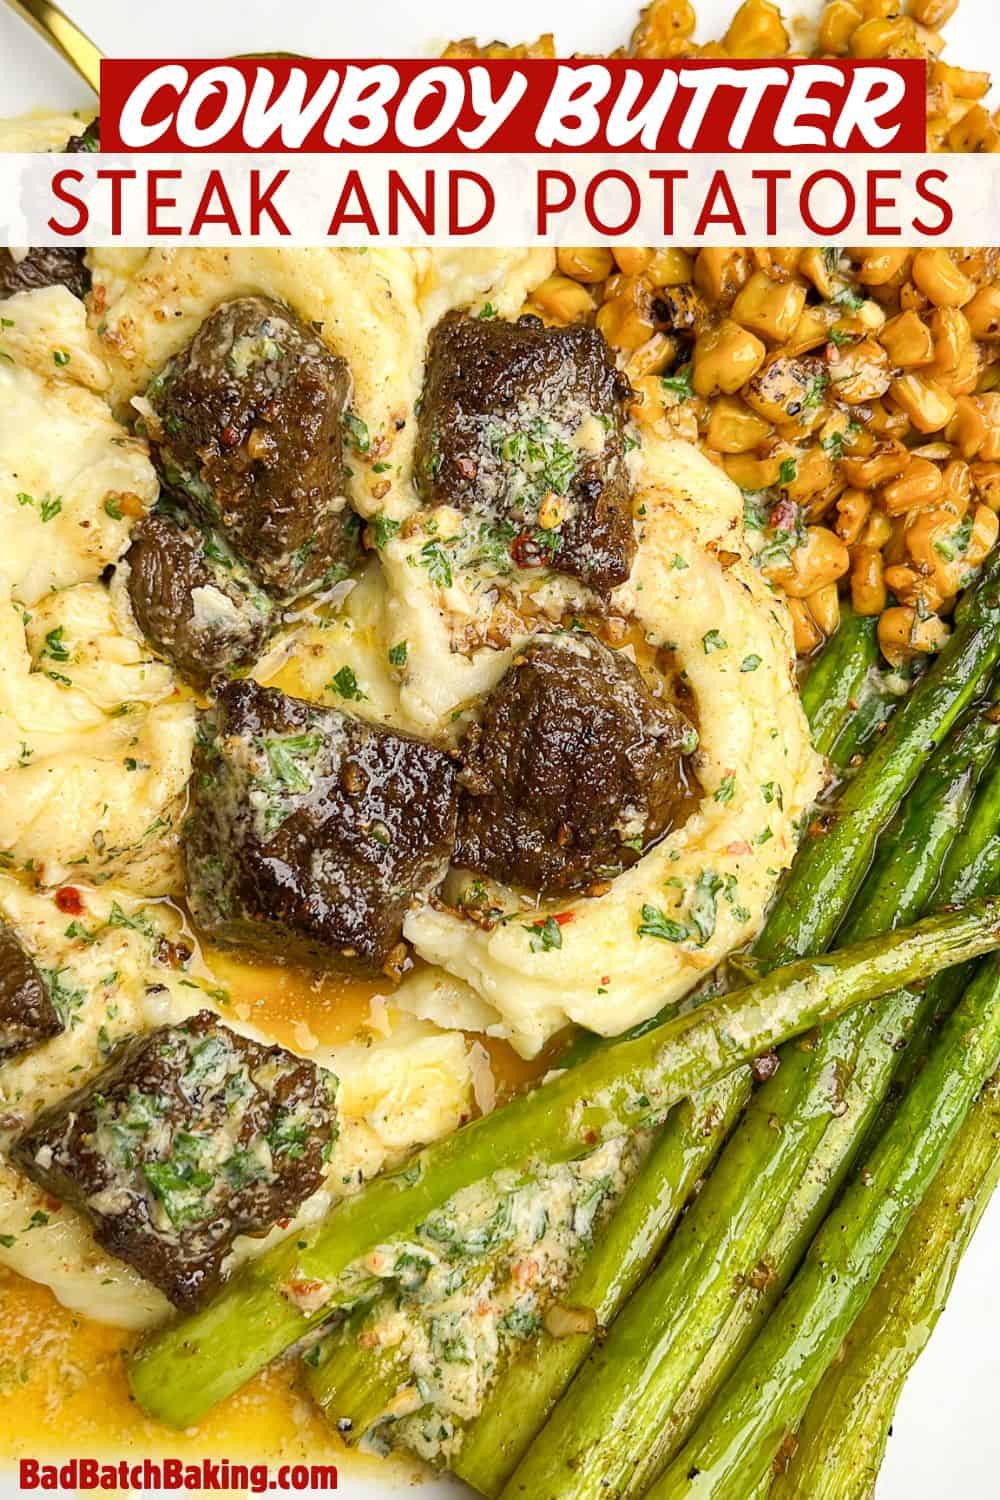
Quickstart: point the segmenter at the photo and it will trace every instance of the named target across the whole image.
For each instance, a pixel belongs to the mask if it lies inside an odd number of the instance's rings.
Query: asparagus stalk
[[[534,1158],[558,1162],[584,1154],[603,1138],[656,1124],[676,1102],[781,1043],[853,1007],[1000,946],[1000,898],[992,898],[819,960],[800,960],[733,995],[717,997],[639,1037],[607,1048],[529,1094],[416,1154],[401,1169],[378,1178],[334,1210],[301,1240],[292,1236],[238,1273],[205,1308],[156,1332],[135,1351],[129,1367],[133,1393],[145,1412],[168,1425],[187,1427],[349,1299],[352,1291],[336,1284],[342,1272],[373,1245],[410,1233],[430,1212],[462,1189],[505,1167],[521,1166]]]
[[[560,1297],[568,1305],[594,1309],[599,1327],[608,1322],[652,1262],[659,1247],[732,1128],[739,1103],[732,1075],[694,1099],[682,1101],[671,1114],[669,1127],[659,1134],[620,1204],[601,1233],[597,1246]],[[351,1319],[304,1360],[306,1385],[320,1406],[340,1428],[346,1415],[358,1437],[407,1376],[406,1365],[365,1349],[357,1336],[364,1331],[358,1319]],[[522,1422],[526,1409],[534,1407],[555,1363],[576,1368],[594,1336],[580,1333],[556,1339],[543,1330],[519,1346],[516,1407],[507,1415]]]
[[[735,1072],[703,1096],[678,1106],[624,1202],[564,1295],[569,1304],[594,1308],[599,1329],[610,1323],[654,1261],[698,1175],[705,1171],[744,1105],[750,1091],[750,1074]],[[497,1494],[591,1348],[596,1334],[579,1334],[556,1339],[543,1330],[513,1353],[495,1382],[478,1416],[466,1429],[460,1451],[451,1464],[453,1471],[483,1493]],[[849,616],[814,668],[803,704],[814,740],[823,748],[855,711],[852,689],[863,681],[879,654],[873,622]],[[320,1355],[317,1369],[307,1373],[307,1381],[323,1406],[329,1407],[331,1390],[338,1387],[348,1399],[365,1384],[355,1367],[355,1355],[346,1356],[339,1341]],[[603,1044],[585,1032],[561,1059],[563,1066],[574,1066]]]
[[[710,1351],[670,1413],[669,1427],[656,1444],[662,1458],[669,1458],[689,1434],[699,1414],[746,1351],[769,1316],[822,1221],[851,1161],[880,1138],[891,1118],[903,1087],[908,1086],[926,1056],[943,1017],[954,1007],[971,975],[971,966],[957,966],[933,977],[915,1008],[904,994],[883,1001],[877,1025],[868,1027],[847,1097],[848,1110],[831,1122],[814,1159],[805,1170],[762,1257],[763,1277],[745,1282],[734,1299],[731,1312],[712,1342]],[[950,903],[965,886],[965,870],[980,869],[987,890],[993,888],[980,856],[1000,825],[1000,761],[997,757],[987,771],[962,830],[952,846],[933,899],[936,905]],[[910,1040],[897,1062],[895,1036],[910,1025]]]
[[[940,1041],[883,1136],[820,1231],[783,1300],[664,1475],[648,1492],[649,1500],[695,1500],[744,1494],[764,1477],[789,1433],[797,1426],[811,1398],[962,1127],[972,1102],[1000,1061],[1000,964],[994,958],[981,968],[942,1030]]]
[[[821,951],[830,940],[843,912],[838,899],[845,886],[856,890],[870,862],[878,834],[913,783],[926,758],[928,748],[940,743],[1000,659],[1000,553],[994,554],[977,585],[963,600],[962,618],[932,669],[918,681],[893,718],[891,731],[885,735],[827,815],[816,820],[798,856],[758,946],[759,956],[768,961],[775,952],[783,959]]]
[[[895,1059],[897,1038],[904,1036],[920,1001],[905,992],[895,997],[888,1012],[851,1014],[827,1027],[818,1043],[786,1048],[778,1073],[756,1095],[716,1167],[655,1269],[609,1332],[514,1473],[504,1495],[595,1497],[641,1493],[678,1436],[677,1416],[690,1381],[712,1349],[733,1304],[733,1288],[744,1282],[757,1289],[788,1278],[793,1265],[765,1253],[790,1195],[819,1152],[817,1211],[821,1213],[850,1160],[843,1131],[837,1133],[839,1152],[827,1161],[822,1145],[832,1118],[850,1112],[856,1145],[872,1115],[867,1102],[843,1096],[863,1042],[871,1042],[863,1072],[874,1103],[885,1092]],[[898,820],[880,844],[876,860],[855,905],[851,936],[859,940],[887,930],[921,910],[936,884],[943,860],[967,812],[977,780],[1000,735],[991,710],[974,712],[932,758]]]
[[[960,1262],[1000,1177],[1000,1074],[995,1074],[979,1097],[928,1192],[908,1224],[900,1242],[838,1356],[818,1386],[798,1430],[796,1448],[788,1468],[774,1481],[772,1500],[809,1496],[811,1500],[865,1500],[872,1492],[880,1468],[897,1403],[908,1373],[928,1342],[949,1295]]]
[[[996,756],[985,773],[964,828],[949,852],[934,899],[935,906],[956,905],[1000,889],[1000,756]],[[904,1092],[930,1052],[941,1022],[957,1001],[972,976],[973,965],[954,967],[935,976],[926,986],[926,1000],[897,1065],[889,1092],[872,1126],[873,1139],[881,1134]]]
[[[332,1284],[344,1268],[373,1243],[407,1232],[432,1208],[506,1161],[578,1147],[563,1138],[562,1123],[577,1112],[565,1094],[565,1078],[576,1080],[590,1063],[417,1155],[401,1172],[386,1175],[334,1211],[307,1239],[304,1251],[290,1240],[245,1268],[198,1314],[155,1333],[134,1353],[129,1373],[137,1400],[151,1415],[168,1424],[186,1426],[239,1387],[334,1309],[337,1300]],[[824,840],[814,842],[806,852],[813,875],[790,886],[791,900],[780,900],[761,937],[762,957],[767,964],[804,949],[822,951],[842,917],[845,892],[853,894],[867,865],[880,823],[915,776],[927,745],[947,729],[1000,655],[999,557],[963,601],[963,621],[878,748],[876,776],[866,766],[849,787],[852,800]],[[597,1054],[626,1080],[634,1055],[623,1051],[654,1039],[645,1056],[658,1059],[659,1031]],[[633,1122],[622,1115],[622,1129]]]
[[[862,683],[855,700],[857,708],[833,740],[827,753],[831,765],[840,772],[847,772],[853,769],[865,755],[877,735],[881,734],[906,694],[907,688],[895,674],[887,673],[883,667],[877,664],[872,666]]]
[[[848,607],[844,607],[838,630],[830,639],[812,665],[801,689],[801,702],[810,726],[813,745],[820,754],[827,755],[848,724],[855,716],[869,678],[879,659],[876,618],[857,615]]]

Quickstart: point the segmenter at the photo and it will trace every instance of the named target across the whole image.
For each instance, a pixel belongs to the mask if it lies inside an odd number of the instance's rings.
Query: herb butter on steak
[[[400,941],[404,916],[414,895],[434,889],[444,877],[454,839],[456,808],[455,768],[448,756],[427,744],[246,680],[229,683],[200,721],[191,786],[191,808],[183,837],[190,908],[203,931],[219,941],[252,946],[333,970],[364,974],[379,973]]]
[[[63,1024],[39,970],[10,927],[0,921],[0,1062],[34,1046],[63,1031]]]
[[[98,1243],[162,1290],[175,1305],[189,1310],[219,1285],[223,1260],[237,1235],[264,1233],[319,1187],[336,1133],[335,1076],[279,1046],[265,1046],[236,1034],[205,1010],[180,1025],[165,1027],[122,1043],[101,1072],[83,1087],[43,1111],[13,1144],[12,1159],[32,1180],[85,1215],[94,1224]]]
[[[695,748],[697,737],[689,721],[669,703],[655,699],[632,661],[583,632],[536,639],[524,648],[484,704],[481,720],[471,727],[464,746],[456,865],[535,890],[567,891],[612,877],[638,860],[647,847],[669,830],[690,789],[683,758]]]
[[[259,657],[279,617],[271,600],[216,533],[204,532],[183,517],[156,510],[141,521],[134,531],[126,559],[128,566],[128,592],[136,621],[154,648],[171,660],[181,673],[197,686],[205,686],[216,673],[249,666]]]
[[[254,570],[264,588],[287,597],[348,574],[358,555],[360,526],[345,497],[342,422],[351,384],[347,363],[324,345],[318,334],[278,302],[262,297],[247,297],[221,304],[203,323],[189,345],[165,366],[146,390],[146,425],[155,464],[166,487],[189,504],[205,524],[219,529],[234,552]]]
[[[545,328],[539,319],[527,315],[515,322],[449,313],[438,324],[430,337],[415,464],[416,481],[426,505],[449,505],[505,536],[517,566],[547,566],[575,577],[599,592],[607,592],[628,579],[635,551],[630,492],[625,462],[624,403],[629,384],[615,367],[600,332],[588,327]]]

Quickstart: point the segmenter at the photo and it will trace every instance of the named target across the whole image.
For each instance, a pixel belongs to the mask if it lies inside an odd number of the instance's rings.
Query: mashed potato
[[[85,910],[74,926],[49,894],[31,891],[12,878],[0,874],[0,917],[14,925],[48,979],[68,1028],[49,1043],[0,1066],[0,1109],[8,1131],[72,1087],[81,1085],[100,1068],[117,1040],[159,1025],[177,1022],[205,1007],[215,1011],[242,1034],[267,1040],[222,1004],[225,993],[198,956],[181,968],[161,957],[161,941],[184,941],[197,952],[177,910],[162,902],[143,903],[124,890],[77,884]],[[404,1014],[387,1014],[387,1035],[334,1048],[313,1047],[308,1055],[339,1075],[340,1132],[323,1187],[304,1202],[294,1220],[264,1238],[242,1237],[233,1248],[231,1265],[257,1256],[277,1240],[323,1215],[335,1200],[417,1145],[452,1132],[472,1106],[474,1054],[463,1036],[441,1032]],[[164,1297],[128,1266],[103,1253],[83,1219],[70,1209],[59,1209],[0,1156],[0,1222],[14,1242],[0,1244],[0,1263],[50,1287],[63,1304],[100,1321],[140,1329],[161,1320],[170,1309]]]
[[[0,398],[0,845],[9,874],[0,873],[0,909],[47,972],[68,1026],[61,1036],[0,1067],[0,1112],[11,1127],[98,1069],[117,1039],[213,1007],[247,1034],[258,1034],[226,1009],[217,983],[169,899],[183,889],[176,851],[195,730],[195,701],[168,664],[153,657],[132,619],[121,567],[108,589],[101,573],[125,554],[131,529],[159,491],[145,445],[127,433],[130,405],[219,302],[251,292],[283,299],[349,362],[355,410],[368,436],[350,455],[350,500],[365,518],[402,522],[420,509],[410,472],[428,331],[447,309],[486,304],[511,318],[554,264],[551,250],[209,250],[93,251],[90,312],[61,287],[18,295],[4,303]],[[232,1262],[254,1255],[417,1144],[451,1132],[476,1101],[489,1108],[494,1094],[485,1050],[462,1031],[505,1037],[529,1056],[569,1020],[614,1035],[685,994],[732,949],[752,937],[795,846],[796,823],[818,790],[819,770],[796,694],[787,614],[751,566],[743,539],[740,492],[691,447],[649,436],[632,456],[638,551],[631,579],[611,599],[614,613],[632,619],[652,648],[670,647],[698,702],[700,801],[688,819],[598,896],[540,906],[505,892],[509,920],[487,931],[447,908],[427,904],[410,912],[405,932],[423,961],[382,1004],[375,1032],[336,1048],[301,1047],[340,1076],[341,1133],[326,1182],[285,1230],[236,1244]],[[529,633],[598,603],[572,578],[492,578],[463,563],[446,581],[413,564],[426,526],[448,527],[444,509],[384,532],[366,567],[339,586],[323,611],[288,620],[254,671],[259,679],[315,701],[340,704],[334,682],[344,666],[355,674],[350,711],[407,732],[455,743],[473,704],[499,680]],[[0,1259],[90,1317],[140,1328],[164,1316],[165,1300],[126,1266],[104,1255],[77,1214],[52,1207],[0,1158],[0,1222],[14,1226]],[[0,148],[60,146],[70,131],[61,120],[0,135]],[[78,927],[57,910],[51,890],[71,873],[87,910]],[[533,951],[531,925],[558,909],[562,947]],[[180,939],[193,955],[177,969],[162,958]],[[392,664],[389,651],[403,640],[405,662]]]
[[[741,494],[733,483],[689,445],[648,438],[635,467],[635,501],[640,541],[632,578],[614,595],[613,608],[640,621],[651,644],[672,647],[698,702],[701,740],[695,764],[704,795],[690,818],[615,880],[607,894],[528,906],[489,932],[447,909],[423,907],[409,915],[404,932],[421,955],[464,981],[495,1012],[487,1029],[531,1056],[569,1020],[606,1035],[616,1035],[687,993],[707,972],[757,932],[779,875],[792,861],[797,841],[797,821],[820,789],[821,763],[811,748],[795,685],[793,651],[786,613],[748,561],[743,535]],[[557,910],[562,917],[560,948],[545,950],[532,941],[534,923]],[[657,934],[676,930],[655,915],[687,931],[680,942]]]

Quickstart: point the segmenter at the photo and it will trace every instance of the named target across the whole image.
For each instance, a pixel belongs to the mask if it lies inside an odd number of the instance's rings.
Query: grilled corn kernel
[[[873,508],[859,538],[859,545],[884,548],[891,539],[893,534],[892,524],[886,514],[882,511]]]
[[[773,281],[764,271],[756,271],[736,297],[732,309],[732,318],[761,337],[779,343],[785,342],[796,327],[805,305],[806,289],[802,283],[791,281],[784,283]]]
[[[539,284],[533,291],[529,300],[531,305],[542,313],[545,318],[561,324],[567,324],[579,321],[593,312],[593,298],[585,286],[565,275],[552,275]]]
[[[758,491],[778,485],[780,479],[782,459],[776,454],[761,458],[748,453],[726,455],[723,459],[723,466],[726,473],[739,488],[748,491]]]
[[[897,17],[892,19],[873,19],[862,23],[853,33],[850,40],[850,54],[858,59],[886,57],[903,48],[913,39],[912,24],[907,18]]]
[[[641,275],[647,268],[653,259],[654,250],[643,247],[630,247],[616,246],[613,252],[614,258],[622,272],[631,276]]]
[[[730,249],[705,248],[698,252],[695,263],[694,284],[710,302],[728,304],[745,283],[750,274],[746,255],[741,250]]]
[[[788,497],[800,504],[810,503],[814,505],[828,490],[834,479],[833,465],[829,456],[819,445],[814,445],[796,455],[794,459],[794,474],[781,485]]]
[[[932,363],[935,357],[933,339],[929,328],[915,311],[909,310],[888,321],[882,331],[881,340],[893,364],[906,369],[920,367]]]
[[[709,447],[720,453],[732,455],[749,452],[756,449],[771,433],[771,425],[735,396],[720,396],[712,402],[705,437]]]
[[[892,382],[890,393],[897,405],[920,432],[929,433],[938,431],[945,427],[955,413],[956,401],[940,384],[919,375],[913,374],[903,376]]]
[[[835,358],[829,361],[828,372],[830,387],[837,400],[853,405],[868,402],[884,394],[889,388],[892,377],[889,357],[885,349],[871,338],[860,343],[835,350]]]
[[[590,248],[562,248],[557,253],[557,262],[559,269],[564,275],[586,284],[603,282],[614,271],[615,263],[611,251],[603,247]]]
[[[954,413],[946,428],[945,434],[946,440],[956,446],[964,459],[971,459],[977,456],[987,437],[987,425],[985,415],[980,402],[973,396],[964,396],[957,399]]]
[[[959,0],[910,0],[908,11],[911,17],[920,24],[935,29],[940,27],[953,16],[958,7]]]
[[[818,51],[824,55],[841,56],[848,54],[851,36],[861,23],[863,18],[861,10],[849,0],[834,0],[824,8],[820,22],[818,36]]]
[[[691,282],[694,274],[694,260],[686,251],[675,247],[666,247],[656,251],[645,272],[646,277],[655,288],[686,285]]]
[[[971,466],[971,476],[976,492],[987,506],[994,511],[1000,511],[1000,462],[978,462]]]
[[[941,650],[950,633],[945,623],[936,615],[921,617],[914,608],[899,606],[885,611],[880,617],[878,631],[880,646],[884,656],[895,666],[919,654],[933,654]]]
[[[688,0],[655,0],[644,9],[632,38],[632,49],[636,56],[656,58],[674,56],[693,34],[696,26],[695,12]]]
[[[915,254],[911,270],[912,279],[916,285],[936,307],[961,307],[973,297],[976,287],[955,263],[948,251],[941,249],[922,249]]]
[[[886,286],[905,272],[912,252],[904,249],[874,249],[864,253],[856,278],[865,285],[874,286]]]
[[[788,51],[789,37],[782,21],[779,8],[769,0],[745,0],[734,17],[723,39],[723,45],[730,57],[747,59],[780,56]]]
[[[966,553],[966,561],[972,566],[979,566],[991,552],[1000,534],[1000,519],[994,510],[984,504],[977,507],[974,515],[973,526]]]
[[[733,394],[760,369],[766,357],[766,348],[762,341],[731,319],[727,319],[720,325],[701,334],[695,343],[693,357],[693,387],[699,395],[708,396],[717,390]]]
[[[989,340],[1000,338],[1000,285],[992,284],[981,288],[965,306],[963,310],[973,336],[977,339]]]
[[[850,578],[852,607],[858,615],[873,616],[881,614],[887,604],[887,590],[884,578],[882,553],[879,549],[863,546],[853,548]]]
[[[930,316],[929,324],[934,346],[934,362],[933,375],[950,385],[950,379],[960,371],[972,343],[972,337],[968,322],[961,310],[951,307],[939,307]]]
[[[941,503],[949,508],[959,518],[963,517],[969,505],[972,488],[971,473],[968,466],[964,461],[956,459],[948,463],[943,470]]]
[[[871,510],[871,499],[857,488],[849,488],[843,492],[837,502],[837,517],[833,527],[842,541],[849,547],[853,546],[858,540]]]
[[[767,576],[780,584],[790,598],[804,598],[830,583],[834,583],[848,572],[850,565],[848,549],[834,532],[825,527],[808,526],[804,543],[793,550],[788,561],[766,569]]]
[[[977,101],[983,98],[989,91],[991,79],[988,72],[968,70],[939,61],[933,63],[930,69],[930,77],[932,84],[945,84],[953,96],[959,99]]]
[[[895,516],[907,511],[930,504],[941,496],[943,489],[943,475],[936,465],[923,458],[913,458],[902,475],[884,487],[881,495],[882,503],[889,516]]]
[[[807,597],[806,603],[811,617],[824,636],[829,637],[835,633],[840,623],[840,604],[837,583],[829,583]]]
[[[797,655],[804,656],[811,654],[823,643],[823,634],[813,619],[804,600],[796,598],[790,598],[787,603],[792,624],[794,645]]]
[[[885,484],[903,473],[909,462],[909,453],[902,443],[890,439],[875,446],[870,453],[863,457],[845,457],[843,461],[843,471],[850,485],[862,490],[869,490]]]

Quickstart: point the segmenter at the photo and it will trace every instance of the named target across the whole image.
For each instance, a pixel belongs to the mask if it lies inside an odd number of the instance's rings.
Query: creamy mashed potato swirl
[[[525,907],[489,932],[449,910],[426,906],[410,914],[404,931],[421,955],[467,983],[496,1013],[488,1027],[530,1056],[569,1020],[606,1035],[615,1035],[679,999],[728,954],[756,934],[780,873],[790,865],[797,843],[797,823],[821,785],[821,762],[811,748],[794,680],[794,656],[786,612],[748,560],[742,533],[742,497],[736,486],[688,444],[651,439],[635,463],[635,503],[640,542],[632,577],[612,598],[616,611],[636,617],[651,644],[672,647],[699,705],[700,745],[694,762],[704,794],[693,814],[633,866],[615,878],[608,893]],[[550,950],[532,941],[536,924],[548,913],[559,913],[561,946]]]
[[[349,710],[398,729],[454,745],[480,697],[497,684],[523,641],[601,603],[575,580],[539,572],[498,579],[461,564],[445,584],[414,562],[428,525],[446,535],[449,517],[421,510],[411,473],[428,331],[448,309],[489,307],[511,318],[554,265],[551,250],[314,250],[95,251],[88,256],[94,287],[87,310],[62,287],[21,294],[4,303],[0,406],[0,848],[14,875],[0,873],[0,911],[53,981],[68,1024],[63,1034],[0,1067],[0,1109],[9,1130],[98,1069],[117,1040],[211,1007],[248,1036],[259,1033],[231,1009],[172,901],[183,889],[176,848],[196,724],[193,696],[139,635],[119,568],[109,590],[102,573],[124,556],[134,524],[156,500],[158,484],[144,444],[127,430],[146,385],[221,301],[257,292],[288,302],[351,366],[353,408],[368,438],[350,454],[349,500],[365,519],[397,522],[362,569],[338,586],[320,613],[306,609],[284,623],[253,675],[301,697],[341,705],[330,684],[348,666],[359,691]],[[529,1057],[570,1020],[612,1036],[685,994],[728,953],[755,934],[821,777],[796,694],[787,613],[752,567],[743,541],[740,492],[690,446],[649,437],[631,457],[638,549],[632,576],[609,602],[652,647],[670,647],[697,703],[699,800],[687,819],[599,895],[541,903],[505,892],[508,919],[488,931],[440,903],[415,906],[404,929],[422,963],[373,1012],[373,1027],[355,1042],[325,1048],[303,1034],[300,1050],[339,1074],[341,1134],[324,1184],[281,1231],[236,1242],[233,1265],[326,1211],[335,1198],[494,1099],[487,1053],[462,1031],[506,1038]],[[105,1255],[75,1212],[46,1210],[41,1193],[5,1162],[0,1148],[0,1220],[18,1227],[0,1262],[50,1286],[67,1306],[121,1327],[143,1328],[165,1316],[166,1301],[127,1266]],[[0,147],[58,148],[69,132],[60,121],[0,133]],[[53,887],[70,877],[84,898],[84,937],[55,904]],[[537,922],[558,913],[562,946],[544,950],[532,941]],[[190,945],[190,962],[164,965],[162,943]],[[406,665],[392,666],[389,649],[406,639]]]

